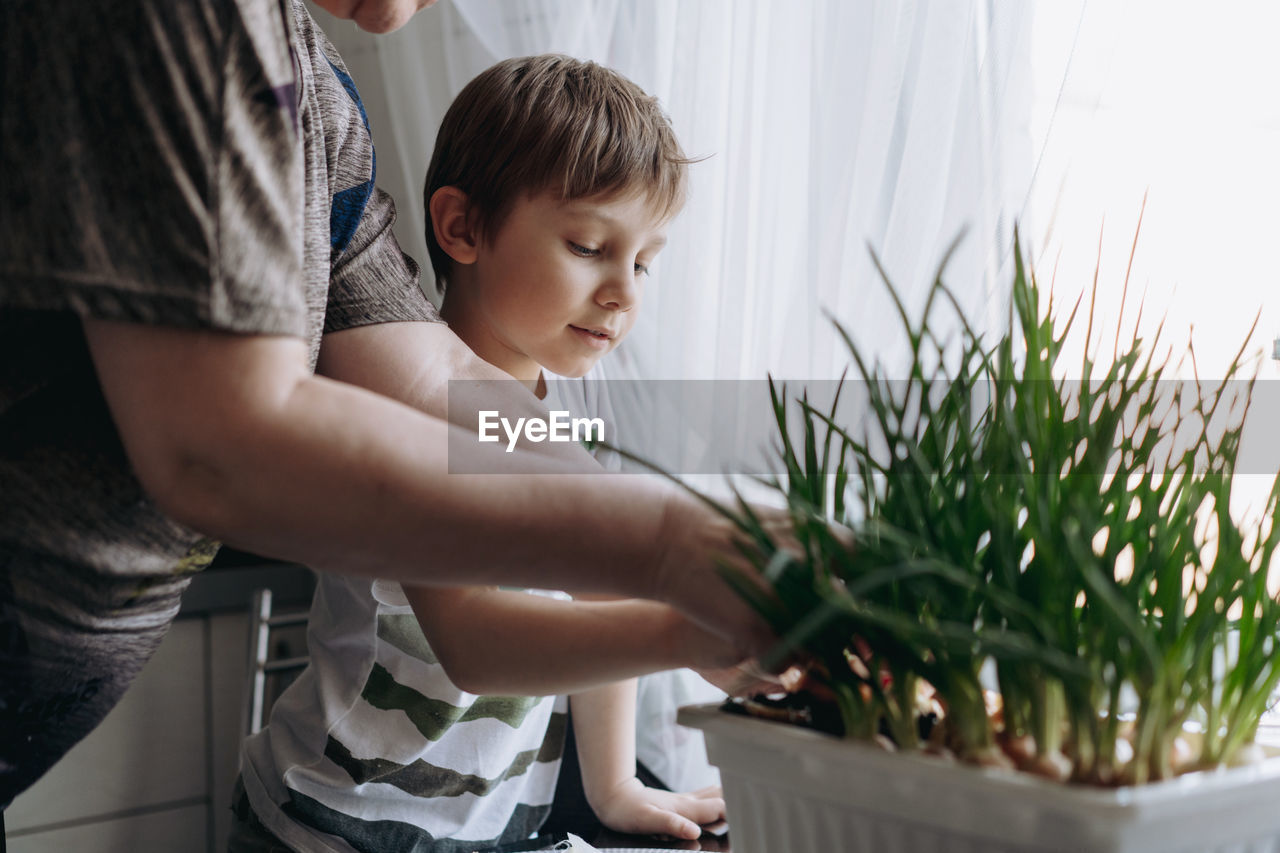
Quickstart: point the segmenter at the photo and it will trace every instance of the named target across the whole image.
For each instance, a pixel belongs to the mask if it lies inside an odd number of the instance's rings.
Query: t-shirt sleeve
[[[2,37],[6,81],[0,93],[4,114],[0,180],[0,306],[73,312],[86,317],[244,332],[306,335],[307,314],[301,274],[303,165],[297,118],[297,80],[280,0],[141,0],[97,6],[88,15],[79,0],[51,0],[42,3],[4,3]]]
[[[372,191],[351,241],[335,260],[331,275],[324,329],[326,333],[369,324],[408,321],[441,322],[438,312],[419,288],[419,268],[415,261],[402,251],[392,230],[395,219],[394,203],[388,194],[376,188]]]
[[[397,215],[393,199],[377,187],[377,162],[369,120],[359,92],[336,49],[309,17],[302,15],[299,22],[309,30],[301,38],[308,46],[315,75],[315,97],[322,124],[330,199],[329,235],[331,250],[331,266],[324,325],[325,333],[368,324],[402,321],[440,321],[439,315],[419,287],[419,265],[402,251],[392,231]]]

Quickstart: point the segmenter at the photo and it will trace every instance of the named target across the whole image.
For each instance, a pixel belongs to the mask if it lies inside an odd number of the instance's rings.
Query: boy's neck
[[[451,330],[478,356],[506,373],[529,388],[540,400],[546,397],[547,389],[541,366],[529,359],[517,359],[514,354],[492,335],[483,321],[478,320],[468,311],[460,307],[464,300],[455,298],[452,302],[446,298],[440,309],[440,315],[449,325]]]

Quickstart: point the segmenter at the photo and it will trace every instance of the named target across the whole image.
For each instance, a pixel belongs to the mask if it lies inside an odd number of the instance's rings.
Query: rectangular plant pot
[[[1063,785],[1023,773],[961,765],[929,756],[898,754],[791,725],[730,714],[708,705],[681,708],[678,722],[704,731],[709,760],[720,768],[734,853],[1010,853],[1028,851],[1159,853],[1280,853],[1280,759],[1272,748],[1263,762],[1243,767],[1184,775],[1174,779],[1137,787],[1101,788]]]

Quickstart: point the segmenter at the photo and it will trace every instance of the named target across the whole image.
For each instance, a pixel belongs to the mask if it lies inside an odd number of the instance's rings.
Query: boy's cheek
[[[637,315],[640,305],[637,303],[629,313],[630,315],[629,320],[624,323],[619,330],[617,335],[613,341],[611,349],[616,347],[619,343],[627,337],[635,324]]]

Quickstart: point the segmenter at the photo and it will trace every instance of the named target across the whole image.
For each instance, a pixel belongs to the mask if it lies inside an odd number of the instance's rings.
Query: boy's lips
[[[608,346],[616,336],[616,333],[604,328],[587,327],[570,324],[569,327],[577,336],[589,344],[594,346],[603,347]]]

